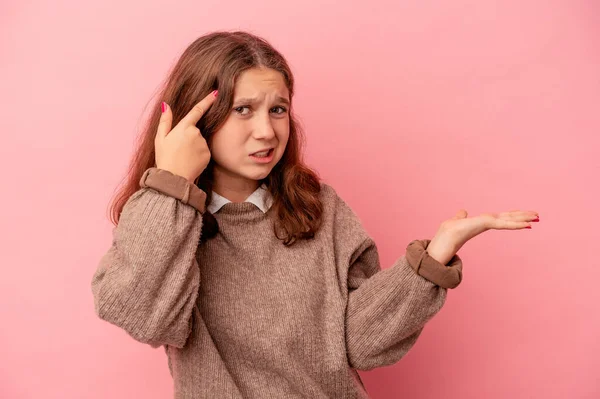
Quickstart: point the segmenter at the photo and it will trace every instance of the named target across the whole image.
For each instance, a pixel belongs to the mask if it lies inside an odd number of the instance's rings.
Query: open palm
[[[453,237],[457,246],[456,250],[460,249],[468,240],[488,230],[494,229],[497,230],[517,230],[530,227],[532,222],[539,222],[539,214],[534,211],[530,211],[512,210],[507,212],[495,213],[483,213],[477,216],[471,217],[467,217],[468,214],[466,210],[462,209],[453,217],[443,222],[441,228],[446,233],[450,233]]]

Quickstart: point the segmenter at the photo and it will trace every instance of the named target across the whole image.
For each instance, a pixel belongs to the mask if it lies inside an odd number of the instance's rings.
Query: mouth
[[[250,154],[251,160],[252,158],[255,162],[262,163],[269,163],[273,159],[274,149],[272,148],[265,151],[252,154]]]
[[[251,156],[262,157],[267,157],[271,155],[274,149],[275,148],[265,148],[254,153],[250,154]]]

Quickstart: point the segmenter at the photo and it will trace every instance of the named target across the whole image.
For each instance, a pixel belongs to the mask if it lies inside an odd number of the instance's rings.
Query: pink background
[[[124,174],[146,105],[171,64],[194,38],[213,30],[247,29],[268,39],[288,58],[297,79],[296,110],[308,134],[307,162],[350,203],[378,244],[383,268],[389,267],[412,239],[432,237],[441,222],[465,207],[470,215],[519,209],[539,211],[542,220],[532,230],[487,232],[467,243],[459,252],[466,264],[463,284],[450,292],[446,306],[427,326],[414,348],[396,365],[361,373],[372,398],[600,398],[599,221],[600,117],[600,6],[595,1],[370,1],[351,5],[332,0],[290,3],[279,1],[147,1],[141,2],[3,1],[0,7],[0,69],[3,201],[2,274],[0,281],[1,343],[0,398],[169,398],[173,392],[164,351],[135,342],[123,331],[95,317],[90,282],[100,257],[110,247],[112,226],[107,218],[108,201]]]

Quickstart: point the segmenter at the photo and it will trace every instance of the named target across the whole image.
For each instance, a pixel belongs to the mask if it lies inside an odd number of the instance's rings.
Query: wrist
[[[414,240],[407,246],[406,257],[407,261],[417,274],[429,281],[443,288],[456,288],[460,283],[462,279],[462,261],[458,255],[454,255],[448,264],[443,265],[431,256],[427,251],[432,240]]]
[[[443,265],[447,265],[456,253],[455,247],[450,239],[442,237],[436,235],[433,238],[427,247],[426,246],[426,251],[429,255],[431,257]]]

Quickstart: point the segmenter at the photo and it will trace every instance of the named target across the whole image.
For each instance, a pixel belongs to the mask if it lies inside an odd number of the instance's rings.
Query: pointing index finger
[[[198,122],[206,112],[209,107],[214,103],[218,90],[216,90],[210,93],[192,108],[182,119],[180,123],[187,125],[196,125]]]

